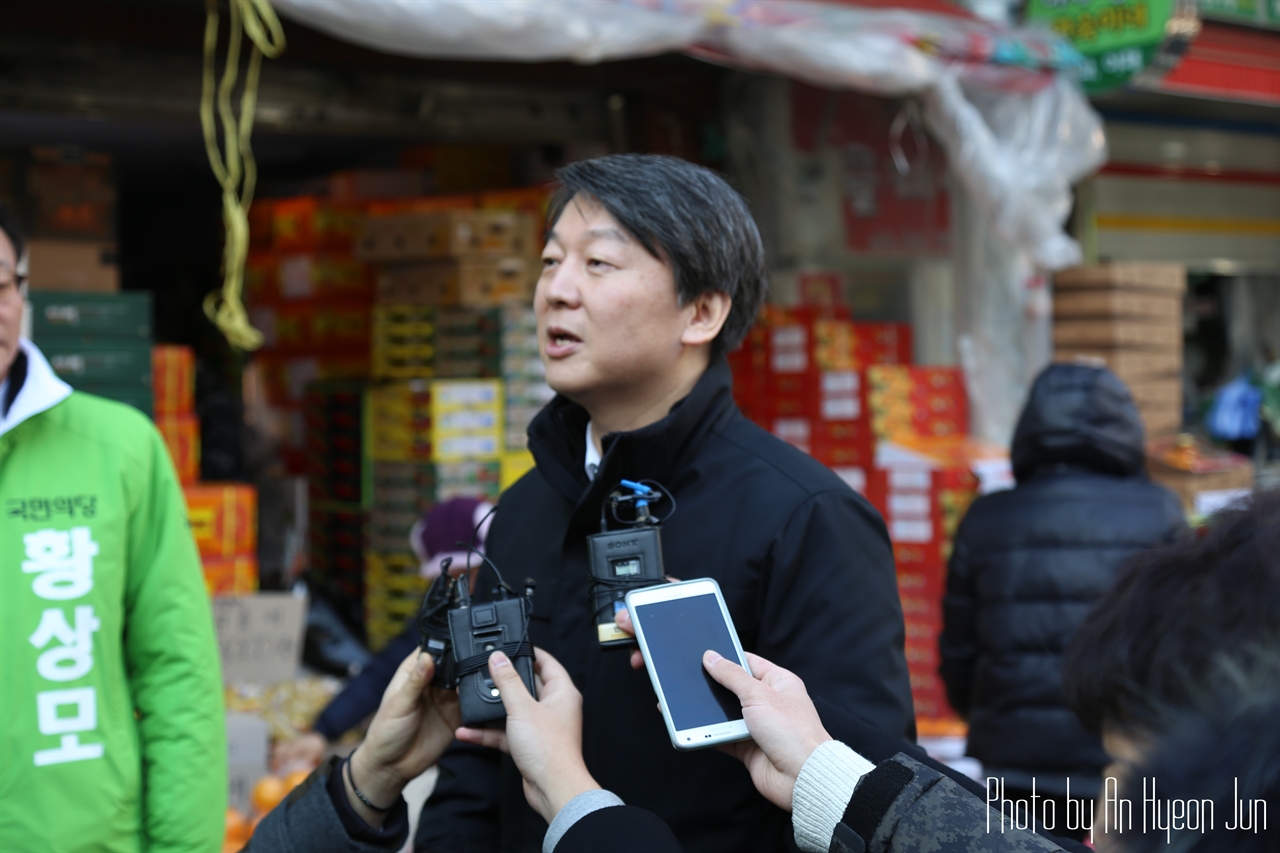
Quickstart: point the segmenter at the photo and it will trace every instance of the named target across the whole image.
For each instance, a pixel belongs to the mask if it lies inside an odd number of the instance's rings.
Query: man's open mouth
[[[575,335],[562,329],[554,328],[548,330],[548,338],[553,345],[558,346],[566,346],[575,343],[580,343],[581,339]]]

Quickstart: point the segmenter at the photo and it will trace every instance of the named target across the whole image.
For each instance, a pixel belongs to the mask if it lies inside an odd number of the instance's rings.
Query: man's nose
[[[575,307],[580,304],[581,294],[577,279],[578,274],[575,270],[573,264],[567,261],[559,264],[543,276],[540,286],[544,298],[548,305],[554,306]]]

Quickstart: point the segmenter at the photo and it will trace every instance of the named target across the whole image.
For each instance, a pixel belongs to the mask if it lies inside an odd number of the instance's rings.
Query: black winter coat
[[[1186,529],[1185,520],[1176,497],[1144,476],[1143,426],[1126,386],[1108,370],[1060,363],[1047,368],[1035,382],[1016,429],[1011,453],[1017,488],[980,498],[972,504],[958,531],[947,577],[940,668],[952,706],[969,721],[968,753],[982,762],[987,776],[1002,776],[1008,788],[1030,788],[1034,776],[1038,793],[1064,795],[1069,777],[1072,797],[1095,797],[1107,759],[1098,737],[1086,730],[1065,702],[1062,686],[1063,650],[1097,599],[1110,587],[1126,559],[1134,552],[1172,541]]]
[[[888,732],[914,735],[914,719],[903,646],[904,631],[892,553],[883,521],[871,506],[825,467],[746,420],[732,402],[729,366],[719,358],[665,419],[634,432],[604,436],[602,461],[594,482],[584,473],[586,410],[561,397],[552,400],[529,427],[529,444],[538,466],[503,494],[487,541],[488,555],[513,583],[531,576],[537,583],[530,639],[562,661],[584,698],[584,757],[594,777],[628,804],[653,811],[668,824],[689,853],[783,849],[791,835],[789,816],[759,796],[740,762],[715,750],[678,753],[669,741],[647,673],[630,669],[628,650],[599,648],[588,591],[586,536],[599,530],[602,500],[621,479],[654,479],[674,492],[679,508],[662,526],[665,569],[677,579],[716,578],[744,646],[801,675],[811,693],[855,713]],[[514,765],[489,751],[458,744],[440,761],[441,779],[424,809],[416,850],[538,850],[547,826],[526,804]]]

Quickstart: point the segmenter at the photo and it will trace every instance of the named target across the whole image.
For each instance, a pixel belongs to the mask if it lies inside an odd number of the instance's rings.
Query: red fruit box
[[[941,565],[905,567],[900,563],[897,567],[897,579],[900,596],[936,600],[941,600],[944,588],[944,571]]]
[[[370,302],[373,297],[373,278],[367,266],[346,254],[322,252],[310,252],[280,256],[276,263],[277,289],[280,298],[287,301],[340,299]]]
[[[900,590],[900,597],[904,618],[920,624],[928,624],[940,626],[942,621],[941,595],[904,594]]]
[[[192,533],[203,558],[226,558],[238,555],[257,553],[257,497],[255,488],[242,484],[218,484],[208,483],[184,487],[184,491]]]
[[[854,352],[856,364],[860,367],[867,367],[873,365],[910,365],[913,360],[913,341],[911,325],[902,323],[885,323],[857,322],[852,324],[855,344]]]
[[[198,418],[191,414],[157,416],[155,422],[168,450],[180,483],[184,486],[191,485],[198,481],[200,468],[200,427]]]
[[[964,735],[965,727],[947,701],[944,687],[940,685],[938,689],[925,691],[913,689],[912,694],[916,717],[921,721],[918,725],[920,736]],[[924,721],[929,721],[927,726]]]
[[[904,650],[908,666],[909,672],[936,673],[939,665],[939,653],[937,643],[926,641],[909,641],[905,643]]]
[[[905,633],[906,642],[924,643],[936,641],[941,631],[941,625],[916,619],[904,619]]]
[[[237,595],[246,595],[256,593],[259,583],[259,575],[256,557],[251,555],[238,555],[227,558],[212,558],[201,561],[206,588],[210,596]]]
[[[188,415],[194,410],[194,351],[188,346],[156,345],[152,349],[153,411],[157,417],[171,415]]]
[[[801,450],[812,455],[819,461],[833,468],[856,467],[863,469],[858,486],[859,491],[865,490],[865,471],[875,459],[868,428],[858,422],[830,422],[808,417],[773,417],[766,420],[765,424],[771,433]]]
[[[863,419],[866,409],[865,381],[857,370],[811,370],[802,373],[786,374],[765,374],[755,382],[755,409],[764,417],[806,417],[824,421],[854,421]]]
[[[893,439],[920,437],[935,438],[965,435],[968,428],[968,408],[962,376],[956,368],[910,367],[879,365],[867,369],[868,398],[872,421],[877,436]]]
[[[357,204],[332,202],[317,197],[304,196],[273,201],[272,210],[272,249],[278,252],[321,250],[348,251],[352,249],[363,218],[363,208]]]
[[[251,251],[246,259],[242,293],[244,303],[251,306],[272,303],[279,299],[277,275],[278,259],[271,252]]]

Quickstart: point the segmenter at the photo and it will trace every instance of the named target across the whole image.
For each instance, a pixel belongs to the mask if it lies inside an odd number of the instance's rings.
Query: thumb
[[[383,704],[393,716],[402,716],[415,707],[434,673],[434,662],[429,654],[415,650],[400,665],[397,675],[403,674],[403,679],[394,678],[384,697]]]
[[[499,690],[504,707],[509,715],[517,711],[533,700],[511,660],[502,651],[496,651],[490,656],[489,667],[491,678]]]
[[[758,685],[756,679],[736,663],[725,658],[713,650],[709,650],[704,653],[703,660],[703,666],[714,680],[731,691],[741,700]]]

